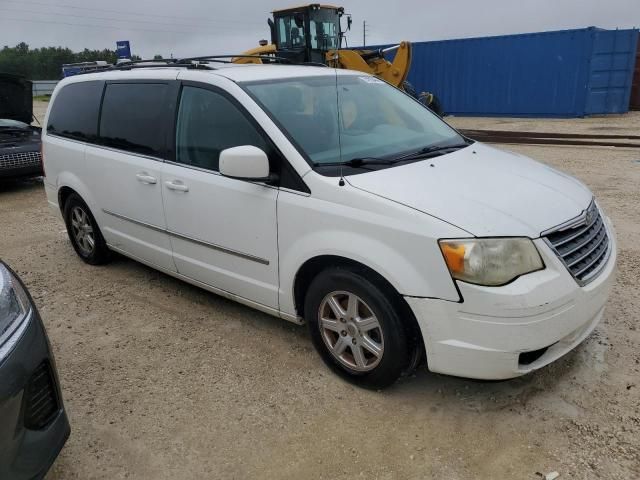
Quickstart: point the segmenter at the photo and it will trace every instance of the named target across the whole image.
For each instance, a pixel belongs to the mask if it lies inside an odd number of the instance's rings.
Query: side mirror
[[[257,181],[268,181],[273,180],[269,174],[269,162],[266,153],[259,148],[249,145],[243,145],[226,149],[221,152],[219,158],[219,170],[222,175],[233,178]]]
[[[348,15],[347,18],[347,30],[350,30],[352,25],[352,19],[351,15]]]

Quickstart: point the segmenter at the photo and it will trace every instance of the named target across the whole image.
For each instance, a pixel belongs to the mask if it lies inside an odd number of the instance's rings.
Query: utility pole
[[[363,47],[366,46],[366,35],[367,33],[366,20],[363,20]]]

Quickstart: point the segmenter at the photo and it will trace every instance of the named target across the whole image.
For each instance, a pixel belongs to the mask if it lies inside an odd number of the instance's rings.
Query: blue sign
[[[117,48],[117,58],[120,59],[131,59],[130,41],[118,41],[116,42]]]

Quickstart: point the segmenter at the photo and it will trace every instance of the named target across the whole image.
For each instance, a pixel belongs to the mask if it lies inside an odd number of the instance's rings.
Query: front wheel
[[[334,268],[320,273],[312,282],[307,293],[305,303],[305,315],[314,345],[327,365],[334,371],[348,380],[363,387],[378,389],[386,387],[394,383],[409,364],[409,349],[404,326],[387,293],[358,273],[340,268]]]

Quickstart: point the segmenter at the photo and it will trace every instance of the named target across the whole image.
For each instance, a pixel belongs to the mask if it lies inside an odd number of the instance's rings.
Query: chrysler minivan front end
[[[437,227],[438,220],[467,232],[468,236],[432,238],[425,230],[425,251],[439,248],[451,278],[438,280],[442,284],[453,281],[459,297],[455,300],[434,295],[427,286],[413,285],[402,293],[419,325],[425,347],[428,367],[433,372],[483,379],[503,379],[519,376],[548,364],[573,349],[589,335],[600,321],[614,278],[617,244],[610,220],[601,212],[588,188],[575,179],[529,158],[467,140],[433,118],[420,118],[429,134],[424,136],[418,120],[411,118],[411,99],[373,78],[354,75],[338,77],[334,88],[331,79],[321,78],[245,83],[245,88],[290,136],[317,174],[342,177],[347,186],[430,216],[429,225]],[[423,276],[433,278],[437,271],[433,266]],[[416,150],[415,142],[432,143]],[[317,108],[316,116],[308,114]]]
[[[453,258],[447,262],[460,293],[460,302],[406,297],[421,327],[428,356],[429,369],[434,372],[481,379],[504,379],[522,375],[549,364],[570,351],[587,338],[601,320],[615,275],[616,253],[616,237],[610,220],[599,212],[594,201],[572,226],[566,230],[558,229],[530,242],[539,254],[543,267],[517,277],[505,285],[495,286],[472,283],[456,278],[465,265],[481,259],[465,259]],[[597,212],[595,217],[590,217],[589,212]],[[458,244],[469,245],[463,239]]]

